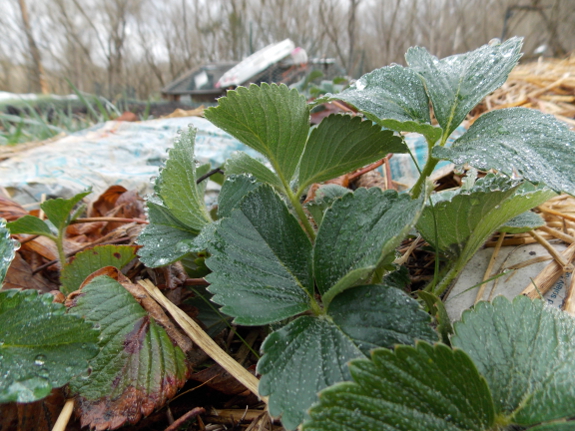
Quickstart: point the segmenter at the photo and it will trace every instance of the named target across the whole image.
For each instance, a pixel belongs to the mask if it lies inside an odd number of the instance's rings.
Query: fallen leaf
[[[21,205],[16,202],[9,199],[0,194],[0,218],[4,218],[8,222],[14,221],[23,216],[29,214]]]
[[[58,288],[56,284],[51,282],[43,277],[40,273],[36,274],[33,274],[33,269],[23,258],[20,253],[16,253],[14,258],[7,272],[2,288],[5,289],[15,288],[24,289],[35,289],[41,291],[39,292],[47,293]]]
[[[76,411],[80,414],[82,426],[89,426],[95,430],[115,429],[127,423],[135,423],[166,403],[186,381],[190,373],[182,350],[174,344],[162,327],[141,307],[130,293],[114,279],[106,276],[99,276],[84,286],[81,293],[74,299],[77,305],[71,308],[69,312],[81,315],[88,321],[100,326],[101,330],[100,353],[89,363],[92,370],[90,375],[77,378],[70,383],[70,390],[76,395],[77,403]]]
[[[0,431],[50,431],[53,427],[63,407],[65,400],[61,390],[55,388],[50,395],[42,400],[31,403],[9,403],[0,405]],[[70,430],[72,429],[69,425],[66,429]]]

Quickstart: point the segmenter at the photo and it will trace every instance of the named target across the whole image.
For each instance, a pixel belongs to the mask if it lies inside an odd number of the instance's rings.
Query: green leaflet
[[[0,403],[14,401],[24,403],[36,401],[47,396],[52,389],[66,385],[72,377],[86,371],[89,359],[95,356],[97,351],[98,332],[93,329],[92,324],[77,316],[66,314],[63,304],[53,303],[53,296],[48,294],[40,295],[33,289],[23,291],[14,289],[0,291],[0,376]]]
[[[299,168],[299,193],[303,192],[310,184],[322,182],[339,176],[381,159],[390,153],[404,153],[408,151],[406,144],[399,137],[393,136],[393,132],[385,130],[369,121],[362,121],[360,117],[354,117],[346,115],[331,115],[323,120],[311,133],[305,148]]]
[[[11,262],[14,258],[15,248],[16,248],[15,243],[10,237],[10,232],[5,228],[5,219],[0,219],[0,287],[3,282]]]
[[[60,198],[47,200],[40,205],[41,208],[45,213],[50,222],[59,230],[64,229],[74,217],[70,214],[76,204],[82,200],[86,196],[91,193],[91,189],[87,191],[80,193],[69,199],[64,199]]]
[[[283,190],[283,186],[279,177],[261,162],[259,160],[255,159],[243,152],[235,152],[226,162],[224,168],[226,175],[231,175],[250,174],[260,182],[269,184],[279,190]]]
[[[381,285],[354,287],[336,297],[330,306],[328,317],[300,317],[269,336],[262,345],[264,355],[258,364],[258,373],[262,374],[259,393],[270,396],[269,409],[271,416],[281,416],[283,425],[288,429],[295,429],[304,418],[305,412],[317,398],[317,392],[332,384],[349,379],[348,361],[368,354],[371,347],[389,347],[398,342],[413,343],[414,338],[437,339],[435,332],[429,327],[430,317],[415,302],[399,289]]]
[[[173,216],[169,210],[162,204],[160,199],[156,197],[149,197],[147,201],[148,215],[149,224],[143,230],[140,234],[137,240],[138,244],[144,246],[138,250],[139,259],[147,266],[153,268],[168,265],[178,260],[188,253],[188,251],[179,249],[178,244],[185,240],[193,241],[197,236],[197,232],[185,225]]]
[[[417,229],[427,241],[434,245],[438,246],[439,250],[452,256],[459,256],[471,238],[479,238],[474,242],[482,242],[500,225],[507,221],[506,214],[500,214],[501,204],[513,195],[519,186],[519,182],[510,180],[504,177],[489,174],[488,176],[478,180],[470,190],[459,189],[452,191],[441,192],[431,196],[433,205],[426,206],[417,224]],[[437,236],[435,230],[434,216],[435,214],[438,231]],[[515,214],[512,217],[526,211],[523,209]],[[482,225],[489,223],[488,227],[481,229]],[[524,200],[530,204],[532,200]],[[541,202],[536,202],[533,206],[537,205]]]
[[[461,322],[454,324],[455,334],[452,338],[453,345],[465,351],[472,358],[481,374],[485,376],[493,395],[496,413],[502,415],[512,423],[528,426],[575,416],[575,365],[572,359],[575,354],[575,321],[571,315],[546,307],[542,301],[533,301],[523,296],[519,296],[512,302],[503,297],[496,297],[492,303],[481,302],[472,310],[464,312]],[[553,430],[568,429],[554,426],[545,429]]]
[[[479,180],[471,190],[458,190],[454,192],[444,192],[433,195],[434,205],[425,208],[422,215],[417,224],[417,228],[427,241],[434,244],[437,236],[439,249],[453,258],[451,264],[450,277],[444,278],[442,285],[433,292],[440,295],[455,275],[459,273],[479,248],[486,241],[489,236],[507,221],[540,204],[553,197],[555,193],[544,187],[538,187],[528,183],[521,184],[505,178],[490,174],[484,178]],[[439,230],[436,237],[433,212],[435,212],[437,226]]]
[[[417,47],[408,49],[405,57],[409,66],[423,78],[424,84],[432,103],[435,115],[443,131],[442,142],[459,126],[469,112],[487,95],[502,85],[506,80],[508,75],[519,60],[522,40],[515,37],[497,45],[485,45],[471,52],[451,56],[440,60],[430,54],[425,48]]]
[[[94,272],[106,266],[113,266],[120,270],[133,259],[136,257],[136,250],[134,246],[122,245],[105,245],[94,247],[77,254],[72,262],[64,265],[61,275],[61,281],[62,285],[60,290],[66,295],[78,289],[87,277]]]
[[[194,160],[194,144],[196,132],[191,127],[187,132],[182,134],[174,143],[174,147],[169,152],[169,157],[160,175],[158,182],[158,193],[163,203],[167,207],[171,214],[189,229],[198,232],[211,221],[202,196],[196,184],[196,166]]]
[[[351,362],[350,369],[354,381],[341,383],[322,391],[319,396],[320,400],[310,411],[311,420],[304,424],[303,431],[356,431],[373,430],[398,431],[478,431],[490,429],[495,421],[493,402],[485,380],[478,372],[470,358],[463,351],[453,350],[442,344],[433,346],[421,341],[415,347],[399,346],[393,351],[378,348],[372,352],[371,359],[358,359]]]
[[[219,99],[217,107],[207,109],[204,116],[214,124],[265,156],[270,162],[277,174],[283,179],[282,183],[288,183],[294,174],[304,148],[309,129],[309,109],[303,96],[299,94],[297,90],[290,90],[286,85],[264,84],[260,87],[252,83],[249,88],[241,87],[227,92],[227,96]]]
[[[483,115],[470,127],[468,131],[454,142],[451,148],[434,148],[432,156],[450,160],[458,165],[467,163],[478,169],[485,170],[494,169],[511,176],[515,170],[527,180],[536,183],[541,182],[557,192],[564,192],[575,195],[575,177],[572,172],[575,161],[575,134],[551,115],[547,115],[536,110],[521,108],[510,108],[493,111]]]
[[[342,100],[353,106],[373,121],[391,130],[400,131],[417,132],[422,134],[431,142],[436,142],[442,134],[441,129],[431,126],[430,121],[429,100],[420,77],[413,70],[397,65],[392,65],[375,70],[363,76],[347,89],[335,95],[329,94],[315,101],[315,103],[323,103],[335,100]]]
[[[229,216],[234,208],[236,207],[245,195],[256,188],[260,185],[255,178],[247,175],[227,175],[218,197],[218,217],[220,218]]]
[[[353,192],[348,188],[343,187],[336,184],[325,184],[318,188],[315,193],[314,199],[306,204],[306,207],[312,216],[316,224],[320,227],[324,215],[328,208],[330,208],[335,201],[344,195]]]
[[[413,344],[414,340],[437,341],[437,333],[430,327],[430,315],[422,310],[418,303],[407,295],[403,291],[391,286],[381,285],[369,285],[349,289],[336,296],[329,306],[328,315],[332,318],[334,323],[350,337],[364,354],[368,357],[371,350],[378,347],[391,347],[397,344]]]
[[[258,363],[257,372],[262,375],[259,387],[259,391],[262,396],[270,396],[268,406],[270,414],[276,417],[281,415],[283,426],[290,431],[294,429],[304,420],[304,413],[317,398],[317,391],[334,383],[349,379],[349,373],[346,364],[351,359],[363,356],[360,350],[348,337],[329,321],[308,316],[302,316],[267,337],[262,347],[264,355]]]
[[[215,294],[214,301],[223,305],[222,311],[233,316],[238,324],[249,325],[258,325],[270,323],[290,317],[309,309],[313,286],[311,271],[311,243],[297,221],[291,214],[279,195],[268,185],[262,185],[245,196],[238,206],[229,217],[222,219],[216,228],[214,238],[208,250],[212,256],[205,263],[213,272],[205,278],[211,283],[209,290]]]
[[[14,221],[7,224],[8,228],[12,234],[19,234],[42,235],[50,237],[54,237],[54,235],[47,224],[42,220],[34,216],[26,215]]]
[[[541,216],[531,211],[527,211],[516,216],[504,223],[504,225],[500,226],[498,230],[501,232],[510,233],[514,234],[527,232],[545,225],[545,222]]]
[[[84,287],[81,295],[76,298],[76,305],[71,308],[71,313],[84,316],[87,321],[101,327],[100,353],[90,361],[91,373],[87,376],[82,376],[71,382],[71,391],[81,399],[79,404],[83,421],[82,426],[89,425],[94,428],[104,429],[110,427],[112,419],[116,428],[127,422],[134,423],[166,403],[185,382],[188,375],[188,369],[184,355],[180,348],[174,345],[163,328],[158,325],[135,300],[131,294],[112,278],[100,275]],[[114,411],[113,416],[98,414],[103,411]]]
[[[399,195],[394,191],[383,191],[377,188],[367,189],[360,188],[353,193],[347,194],[335,202],[325,214],[318,232],[313,254],[314,275],[319,292],[323,295],[322,301],[327,306],[334,296],[346,288],[365,282],[387,255],[391,254],[415,224],[423,207],[423,199],[412,200],[408,195]]]

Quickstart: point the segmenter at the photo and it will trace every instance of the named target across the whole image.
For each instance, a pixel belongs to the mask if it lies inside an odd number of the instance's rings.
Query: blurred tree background
[[[142,99],[157,96],[161,88],[187,70],[212,61],[239,60],[268,44],[289,38],[308,52],[309,57],[334,57],[352,78],[393,62],[404,64],[403,54],[409,46],[422,45],[439,57],[471,50],[496,37],[524,36],[526,57],[562,56],[575,49],[575,0],[2,0],[0,19],[0,90],[19,93],[48,91],[59,94],[71,93],[66,78],[83,91],[110,97],[124,96]]]

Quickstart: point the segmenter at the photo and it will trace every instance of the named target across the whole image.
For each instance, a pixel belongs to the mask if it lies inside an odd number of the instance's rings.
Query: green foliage
[[[149,414],[156,408],[163,405],[185,382],[188,372],[185,356],[180,348],[174,345],[164,329],[155,322],[124,287],[108,276],[99,276],[86,285],[69,311],[75,315],[82,316],[89,322],[100,328],[102,334],[99,342],[100,352],[90,362],[91,372],[72,381],[70,387],[71,391],[82,399],[81,406],[82,413],[90,417],[90,411],[107,409],[115,411],[114,421],[133,421],[133,418]],[[124,397],[129,397],[130,401],[128,406],[122,405]]]
[[[14,241],[10,239],[10,232],[6,228],[4,219],[0,219],[0,285],[2,284],[7,272],[9,266],[14,257],[15,250],[16,246]]]
[[[191,251],[181,244],[187,241],[193,242],[202,229],[211,222],[211,218],[203,200],[203,195],[201,187],[197,185],[197,175],[194,157],[195,130],[190,129],[176,140],[174,147],[169,153],[169,158],[155,183],[155,195],[148,198],[147,207],[150,224],[145,227],[138,239],[138,244],[143,246],[138,253],[141,261],[147,266],[152,268],[168,265],[182,258]]]
[[[497,408],[499,397],[465,352],[442,345],[433,346],[416,340],[438,341],[439,335],[430,328],[431,318],[403,290],[410,281],[402,270],[391,274],[398,244],[415,229],[442,254],[450,258],[437,284],[431,283],[421,295],[434,319],[442,340],[447,344],[453,331],[439,297],[489,235],[502,226],[519,229],[536,226],[538,221],[520,215],[575,183],[566,167],[573,163],[574,134],[538,112],[515,110],[484,115],[448,149],[447,139],[480,100],[503,83],[518,60],[522,40],[514,38],[502,44],[484,46],[475,51],[439,60],[420,47],[409,50],[406,56],[408,67],[391,66],[372,72],[336,96],[328,94],[317,103],[340,99],[355,107],[364,118],[333,114],[313,129],[309,126],[309,108],[302,96],[283,85],[253,85],[228,92],[205,117],[265,157],[264,162],[238,153],[225,164],[226,176],[219,199],[218,222],[199,215],[206,213],[194,171],[192,134],[183,146],[179,143],[156,184],[157,196],[148,202],[150,223],[140,238],[142,260],[153,267],[172,262],[191,252],[205,255],[212,299],[240,325],[275,325],[262,347],[263,355],[258,364],[261,395],[269,395],[269,410],[288,430],[298,427],[319,390],[343,380],[355,379],[325,391],[318,407],[314,407],[308,429],[367,429],[496,430],[513,422]],[[429,157],[410,195],[376,189],[348,190],[338,186],[321,186],[304,208],[302,201],[312,184],[333,179],[393,153],[409,151],[399,132],[417,132],[427,138]],[[479,181],[471,174],[460,189],[429,195],[428,178],[441,158],[480,169],[494,168],[499,171]],[[431,125],[430,103],[440,126]],[[555,415],[544,420],[562,421],[566,416]],[[399,343],[415,346],[385,350]],[[551,161],[567,153],[556,168]],[[552,425],[562,429],[563,421]],[[351,374],[346,365],[352,360]],[[373,351],[372,361],[365,358]]]
[[[455,324],[455,335],[452,340],[453,346],[464,350],[473,360],[481,374],[485,376],[493,395],[496,413],[519,425],[528,426],[575,416],[575,364],[570,359],[575,353],[575,320],[570,315],[545,306],[544,301],[533,301],[520,295],[512,302],[503,297],[496,297],[492,304],[483,302],[463,314],[461,322]]]
[[[22,402],[32,402],[47,396],[52,389],[65,385],[72,377],[86,371],[88,364],[88,360],[95,356],[98,351],[97,344],[98,332],[92,329],[92,325],[78,316],[66,314],[63,304],[53,303],[53,295],[39,295],[36,290],[21,290],[11,289],[0,291],[0,377],[0,403],[13,401]]]
[[[106,266],[113,266],[120,270],[133,259],[135,258],[135,247],[123,245],[104,245],[97,246],[76,254],[74,260],[70,263],[65,265],[62,270],[60,280],[62,284],[61,291],[66,295],[78,289],[87,277],[94,272]]]
[[[454,142],[451,148],[434,148],[434,156],[450,160],[457,164],[468,163],[476,168],[485,170],[494,169],[511,176],[516,171],[530,182],[543,183],[556,192],[564,192],[575,195],[575,181],[572,168],[575,161],[575,135],[565,124],[558,121],[551,115],[547,115],[535,110],[522,108],[511,108],[489,112],[479,118],[468,131]]]
[[[359,359],[351,362],[350,367],[353,382],[340,383],[320,393],[320,403],[310,410],[312,420],[303,425],[306,431],[360,430],[441,431],[477,431],[489,429],[495,418],[493,401],[486,382],[480,375],[470,358],[461,350],[452,350],[441,343],[433,346],[420,341],[415,347],[399,346],[395,350],[377,349],[372,352],[371,359]]]
[[[412,430],[470,430],[495,431],[519,425],[534,430],[559,431],[573,429],[575,423],[565,421],[575,416],[574,364],[570,359],[574,353],[575,319],[565,313],[546,307],[542,301],[533,301],[520,295],[512,302],[503,297],[498,297],[491,303],[481,302],[472,310],[465,312],[461,321],[455,325],[455,334],[452,338],[454,350],[440,344],[433,346],[420,341],[415,347],[399,346],[394,351],[374,349],[370,360],[360,359],[352,361],[350,367],[353,382],[340,383],[320,392],[319,401],[310,411],[311,420],[304,424],[303,430],[363,430],[367,429]]]
[[[66,257],[63,244],[66,229],[73,220],[74,220],[84,211],[85,207],[81,205],[73,212],[74,207],[85,197],[92,192],[89,188],[87,191],[78,194],[69,199],[58,198],[45,201],[40,206],[48,218],[48,223],[34,216],[27,215],[6,225],[12,234],[25,234],[46,236],[55,242],[57,247],[59,259],[63,266],[66,262]]]
[[[425,49],[420,47],[410,48],[406,54],[407,64],[422,78],[438,122],[443,130],[443,143],[461,123],[469,112],[486,96],[502,85],[513,68],[519,60],[522,43],[521,38],[512,38],[502,44],[486,45],[472,52],[451,56],[441,60],[433,56]]]

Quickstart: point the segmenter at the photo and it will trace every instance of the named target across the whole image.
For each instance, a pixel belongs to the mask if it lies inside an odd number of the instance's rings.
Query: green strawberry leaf
[[[347,115],[331,115],[323,120],[311,133],[304,151],[299,169],[299,191],[303,192],[310,184],[322,182],[339,176],[381,159],[390,153],[406,153],[408,149],[405,143],[391,131],[385,130],[369,121],[362,121],[360,117],[354,117]]]
[[[450,160],[459,165],[467,163],[478,169],[485,170],[493,169],[511,176],[516,171],[529,181],[536,183],[541,182],[557,192],[565,192],[575,196],[575,177],[572,169],[575,163],[575,132],[570,131],[566,126],[551,115],[547,115],[535,110],[523,108],[510,108],[493,111],[481,116],[469,129],[466,133],[456,140],[450,148],[434,148],[433,153],[434,157]]]
[[[197,236],[198,232],[185,225],[173,216],[169,209],[163,205],[160,199],[152,196],[148,198],[147,203],[149,224],[143,229],[136,242],[143,247],[138,250],[139,259],[148,267],[153,268],[168,265],[182,258],[189,251],[178,248],[178,245],[185,240],[193,241]]]
[[[441,343],[433,346],[421,341],[415,347],[399,346],[393,351],[378,348],[372,352],[371,359],[357,359],[351,362],[350,369],[353,381],[340,383],[322,391],[319,395],[319,403],[310,409],[311,420],[303,424],[303,431],[362,431],[366,430],[423,431],[473,431],[490,430],[495,423],[495,415],[492,397],[486,382],[468,356],[460,350],[452,350]]]
[[[318,188],[315,193],[314,199],[306,204],[306,207],[312,216],[316,224],[319,226],[327,209],[331,207],[333,203],[344,195],[352,192],[350,189],[336,184],[325,184]]]
[[[483,242],[496,229],[506,221],[505,214],[500,214],[501,204],[511,197],[520,186],[519,182],[511,180],[505,177],[490,174],[483,178],[479,179],[471,189],[460,189],[438,193],[431,196],[432,205],[426,205],[417,224],[417,229],[428,242],[451,256],[459,256],[462,252],[472,237],[478,239],[474,242]],[[525,208],[510,217],[517,215],[529,208]],[[530,204],[532,199],[524,199]],[[437,224],[438,232],[434,229]],[[486,224],[484,229],[482,224]]]
[[[430,315],[420,308],[418,303],[401,290],[394,287],[382,285],[368,285],[349,289],[336,296],[330,304],[328,309],[328,313],[339,328],[354,340],[359,349],[367,356],[372,349],[379,347],[391,347],[397,344],[412,344],[417,339],[433,342],[438,340],[437,334],[430,326],[431,320]]]
[[[69,382],[71,378],[86,371],[88,367],[88,361],[98,353],[98,332],[93,329],[92,324],[75,315],[65,314],[65,307],[61,304],[52,302],[54,298],[51,294],[39,295],[35,289],[24,290],[8,289],[0,292],[0,377],[0,403],[15,401],[21,403],[33,402],[47,396],[53,388],[61,387]]]
[[[9,267],[11,263],[14,258],[16,247],[16,242],[10,238],[10,231],[6,227],[5,220],[0,218],[0,287],[1,287]]]
[[[311,244],[307,236],[278,194],[268,185],[261,185],[245,196],[229,217],[220,220],[208,249],[211,256],[206,260],[206,264],[213,272],[205,278],[211,283],[209,290],[215,294],[213,300],[222,305],[223,312],[234,317],[236,323],[244,325],[261,325],[284,319],[310,309],[310,298],[313,293],[313,284],[311,272]]]
[[[393,287],[378,285],[352,287],[332,300],[327,316],[313,317],[301,316],[267,338],[262,345],[264,355],[258,364],[258,371],[262,376],[259,389],[261,395],[269,395],[269,412],[274,416],[281,416],[284,427],[292,429],[298,426],[304,418],[305,412],[317,398],[317,392],[332,384],[349,379],[347,361],[368,354],[373,347],[390,347],[399,342],[413,344],[415,339],[437,340],[437,336],[430,326],[430,316],[419,307],[418,303],[402,291]]]
[[[336,94],[328,94],[321,98],[316,100],[315,103],[323,103],[336,100],[341,100],[356,108],[368,118],[386,128],[397,131],[416,132],[424,135],[431,142],[436,142],[442,134],[442,130],[430,124],[429,100],[420,77],[413,70],[397,65],[392,65],[375,70],[363,76],[348,88],[340,93]]]
[[[538,228],[545,225],[545,221],[540,215],[535,213],[531,211],[527,211],[514,217],[503,224],[498,230],[502,232],[514,234],[527,232]]]
[[[66,295],[78,289],[87,277],[94,272],[106,266],[113,266],[120,270],[132,260],[136,257],[136,247],[127,245],[101,245],[81,252],[77,254],[72,262],[64,265],[62,271],[60,280],[62,284],[60,290]]]
[[[262,346],[263,355],[258,363],[257,372],[262,375],[259,386],[260,395],[269,397],[268,407],[270,415],[276,417],[281,415],[283,427],[292,431],[303,421],[305,412],[317,398],[317,392],[330,385],[351,378],[346,364],[349,360],[363,356],[361,350],[335,325],[327,320],[303,315],[267,337]]]
[[[163,328],[156,323],[121,284],[106,276],[99,276],[82,288],[82,292],[75,300],[76,304],[71,308],[71,312],[85,317],[85,320],[101,327],[100,353],[90,361],[91,373],[86,376],[81,376],[71,382],[71,392],[79,398],[79,406],[83,426],[100,429],[117,428],[125,423],[134,423],[163,405],[183,386],[189,373],[184,354],[179,347],[175,346]]]
[[[393,253],[395,249],[414,226],[423,208],[423,199],[412,200],[408,195],[399,195],[394,191],[383,191],[378,188],[365,189],[361,188],[352,193],[347,194],[333,203],[332,207],[325,212],[317,237],[313,254],[314,275],[319,292],[323,295],[322,301],[327,306],[333,297],[348,287],[366,282],[384,259]]]
[[[424,84],[432,103],[435,115],[439,124],[443,130],[443,142],[459,126],[469,112],[486,96],[502,85],[519,60],[522,43],[522,39],[514,37],[498,45],[485,45],[471,52],[451,56],[440,60],[433,56],[424,48],[420,47],[410,48],[405,55],[408,65],[423,78]]]
[[[494,174],[490,174],[476,182],[471,190],[458,190],[454,192],[444,192],[431,196],[434,203],[433,207],[427,205],[416,227],[425,239],[432,244],[436,244],[437,237],[437,247],[444,253],[453,258],[451,262],[451,274],[459,273],[492,233],[509,220],[555,196],[555,193],[545,187],[535,186],[530,183],[520,183]],[[434,212],[438,229],[437,235],[435,233]],[[435,292],[439,295],[446,286],[442,286]]]
[[[309,110],[304,96],[294,89],[290,90],[287,86],[263,83],[261,87],[253,84],[248,88],[242,87],[227,92],[227,96],[219,99],[217,107],[208,108],[205,112],[205,117],[214,124],[265,156],[269,161],[277,174],[283,179],[282,184],[288,184],[295,172],[306,143],[309,129]]]
[[[64,199],[60,198],[47,200],[40,205],[41,208],[44,212],[51,223],[59,230],[63,230],[72,219],[70,212],[74,209],[75,205],[79,202],[86,196],[91,193],[91,189],[87,191],[80,193],[69,199]]]
[[[530,428],[529,427],[529,431],[572,431],[575,427],[575,421],[571,421],[567,422],[563,421],[559,421],[557,422],[553,422],[534,427]]]
[[[260,185],[254,177],[243,174],[241,175],[231,175],[227,176],[218,196],[218,218],[228,217],[231,213],[236,207],[245,195],[256,188]]]
[[[11,234],[20,234],[41,235],[53,238],[54,235],[47,224],[42,220],[34,216],[26,215],[14,221],[7,224],[7,228],[9,229]]]
[[[210,217],[204,202],[204,198],[197,185],[196,166],[194,159],[194,147],[196,131],[191,128],[174,142],[174,147],[169,150],[169,156],[165,166],[161,172],[157,185],[158,193],[163,203],[173,216],[189,229],[198,232],[211,221]]]
[[[492,303],[479,302],[473,310],[465,311],[460,322],[454,325],[455,334],[452,338],[453,345],[468,353],[477,366],[480,373],[486,378],[493,395],[496,414],[504,417],[507,422],[523,426],[528,426],[575,417],[575,364],[572,359],[575,355],[575,321],[572,316],[546,306],[542,301],[532,301],[523,295],[511,301],[503,297],[496,297]],[[551,424],[549,430],[564,429]]]
[[[248,174],[252,175],[260,182],[269,184],[278,189],[278,190],[282,190],[283,186],[278,176],[267,167],[263,163],[243,152],[238,152],[232,153],[232,156],[226,161],[224,169],[225,173],[230,176],[233,175]]]

